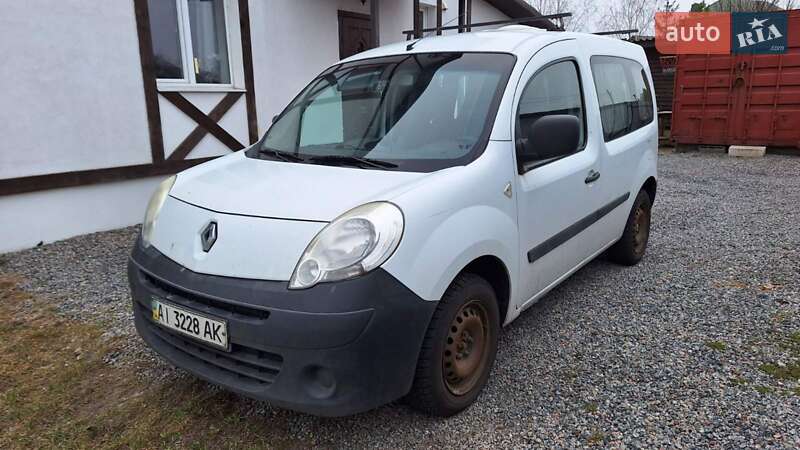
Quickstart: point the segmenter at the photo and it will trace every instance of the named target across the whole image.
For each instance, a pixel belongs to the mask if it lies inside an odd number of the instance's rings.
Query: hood
[[[179,174],[169,196],[194,205],[222,213],[275,218],[328,222],[351,208],[374,200],[390,200],[390,195],[431,174],[424,173],[388,171],[306,164],[255,159],[246,157],[243,150],[192,168]]]

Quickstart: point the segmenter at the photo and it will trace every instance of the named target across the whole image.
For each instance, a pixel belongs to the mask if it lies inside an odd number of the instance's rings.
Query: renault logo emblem
[[[212,247],[216,241],[218,235],[217,224],[215,221],[211,221],[201,232],[201,240],[202,248],[204,252],[209,252]]]

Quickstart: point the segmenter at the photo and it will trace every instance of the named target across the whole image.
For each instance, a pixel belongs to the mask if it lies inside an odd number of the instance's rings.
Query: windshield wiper
[[[333,163],[357,165],[362,167],[366,166],[383,169],[395,168],[399,165],[386,161],[355,156],[333,155],[323,155],[321,156],[314,156],[309,158],[309,161],[320,163]]]
[[[261,148],[258,153],[264,154],[271,155],[275,157],[284,161],[291,162],[302,162],[306,160],[301,157],[294,154],[270,148]]]

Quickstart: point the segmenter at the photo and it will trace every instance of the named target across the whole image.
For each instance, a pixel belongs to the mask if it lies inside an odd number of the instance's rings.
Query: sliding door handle
[[[600,174],[599,172],[594,170],[590,170],[586,178],[585,179],[585,183],[588,184],[592,183],[600,178]]]

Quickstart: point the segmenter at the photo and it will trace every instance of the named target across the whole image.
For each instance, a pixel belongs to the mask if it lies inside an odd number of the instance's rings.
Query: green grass
[[[747,384],[748,383],[747,379],[746,379],[742,377],[734,377],[729,380],[730,384],[734,386],[742,386]]]
[[[597,412],[598,410],[598,404],[594,402],[587,402],[589,403],[585,403],[583,408],[586,412],[591,413]]]
[[[797,331],[788,335],[780,344],[781,348],[791,353],[795,357],[800,358],[800,331]]]
[[[727,350],[727,346],[724,342],[715,340],[711,341],[709,341],[705,342],[705,346],[714,350],[722,352],[726,350]]]
[[[605,434],[599,431],[595,431],[588,437],[587,441],[590,445],[594,445],[602,443],[605,439]]]
[[[800,380],[800,361],[796,360],[784,366],[768,363],[763,364],[759,366],[759,370],[777,379],[783,380],[796,381]]]
[[[789,353],[791,358],[789,362],[784,365],[780,365],[773,363],[764,363],[759,366],[759,370],[767,374],[776,379],[787,381],[800,381],[800,331],[793,331],[795,332],[780,336],[775,339],[778,346],[783,350]]]
[[[758,386],[754,387],[754,389],[761,394],[768,394],[772,392],[773,391],[772,388],[771,388],[767,386]]]

